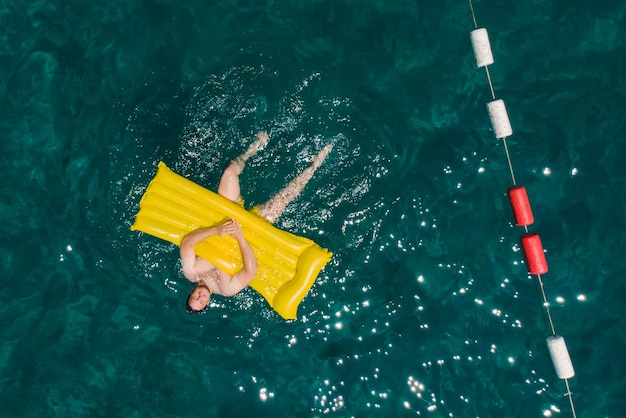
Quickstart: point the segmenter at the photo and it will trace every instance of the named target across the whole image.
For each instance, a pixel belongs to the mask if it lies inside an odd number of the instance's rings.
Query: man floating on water
[[[227,296],[233,296],[249,285],[257,271],[257,260],[237,221],[231,219],[224,224],[198,228],[185,236],[182,240],[180,246],[180,255],[182,263],[182,270],[185,277],[196,285],[187,299],[187,309],[193,313],[201,312],[207,307],[212,294]],[[250,212],[254,213],[272,223],[280,217],[287,205],[297,197],[323,162],[332,149],[332,144],[328,144],[314,158],[311,165],[294,179],[284,188],[266,202],[250,209]],[[231,235],[237,242],[242,255],[243,267],[232,276],[219,269],[206,260],[196,255],[194,248],[197,244],[214,235]],[[255,140],[249,147],[246,152],[231,162],[222,174],[218,189],[219,194],[236,203],[243,206],[243,198],[241,194],[239,178],[245,167],[246,162],[268,143],[269,136],[264,132],[259,132]]]

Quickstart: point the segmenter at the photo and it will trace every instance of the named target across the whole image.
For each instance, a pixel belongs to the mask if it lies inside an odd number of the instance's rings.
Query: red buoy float
[[[526,234],[521,237],[521,242],[525,256],[529,273],[532,274],[539,275],[547,273],[548,269],[547,263],[540,238],[538,234]]]
[[[521,186],[517,186],[509,189],[508,192],[509,201],[513,210],[517,226],[526,226],[531,225],[534,221],[534,217],[530,205],[527,193],[525,187]]]

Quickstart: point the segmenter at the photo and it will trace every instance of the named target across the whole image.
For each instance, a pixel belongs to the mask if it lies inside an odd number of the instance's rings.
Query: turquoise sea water
[[[107,1],[16,1],[0,2],[1,193],[2,235],[0,258],[3,268],[0,313],[0,409],[5,417],[398,417],[572,417],[564,383],[556,377],[544,340],[551,334],[536,279],[528,277],[518,242],[523,230],[514,226],[505,193],[511,181],[502,143],[493,138],[484,106],[491,97],[484,72],[475,68],[469,37],[474,24],[466,1]],[[626,417],[625,303],[626,77],[626,5],[623,1],[474,1],[478,24],[489,29],[496,64],[489,67],[495,90],[506,101],[514,132],[508,143],[518,182],[528,188],[536,220],[530,229],[541,234],[550,270],[543,278],[558,334],[565,336],[577,375],[570,382],[578,417]],[[216,297],[208,314],[190,317],[183,309],[190,286],[179,271],[176,247],[129,230],[141,196],[161,160],[193,180],[215,190],[222,167],[245,149],[259,128],[271,133],[269,147],[251,160],[241,180],[247,203],[259,203],[283,186],[326,142],[336,144],[333,153],[278,225],[315,240],[336,254],[299,308],[299,320],[285,322],[250,288],[230,300]]]

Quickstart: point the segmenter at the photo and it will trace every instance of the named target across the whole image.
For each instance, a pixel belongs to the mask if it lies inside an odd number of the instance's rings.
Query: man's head
[[[209,302],[211,297],[211,293],[209,289],[206,285],[202,283],[197,285],[192,291],[189,295],[187,301],[187,310],[191,313],[199,313],[203,311],[207,306]]]

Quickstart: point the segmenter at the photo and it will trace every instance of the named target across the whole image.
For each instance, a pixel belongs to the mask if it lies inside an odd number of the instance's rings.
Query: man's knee
[[[224,171],[222,175],[222,177],[238,177],[241,173],[241,166],[235,161],[231,161]]]

